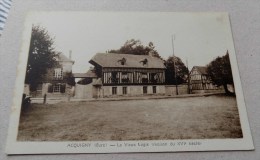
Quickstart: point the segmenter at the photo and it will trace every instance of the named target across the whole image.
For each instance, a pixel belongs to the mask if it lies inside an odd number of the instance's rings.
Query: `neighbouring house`
[[[75,98],[87,98],[110,97],[114,97],[127,95],[128,96],[132,96],[160,94],[165,94],[165,72],[166,68],[162,59],[155,57],[151,55],[134,55],[126,54],[104,53],[98,53],[88,62],[94,66],[94,67],[87,72],[76,86],[75,93]],[[85,89],[76,89],[80,85],[85,85]],[[82,92],[86,90],[87,87],[88,92]],[[84,96],[81,95],[84,94]]]
[[[66,78],[70,74],[72,74],[72,67],[75,61],[71,60],[71,52],[69,58],[64,55],[64,54],[61,53],[55,58],[58,63],[59,64],[55,67],[50,69],[49,68],[46,74],[44,75],[44,79],[42,83],[38,85],[36,93],[32,93],[32,96],[37,97],[41,97],[45,95],[45,94],[49,97],[56,97],[65,96],[69,94],[71,94],[71,90],[73,89],[73,86],[69,85]]]
[[[208,74],[205,66],[194,66],[190,72],[190,78],[191,88],[193,93],[196,92],[210,92],[212,91],[221,89],[221,88],[214,85],[211,80]]]

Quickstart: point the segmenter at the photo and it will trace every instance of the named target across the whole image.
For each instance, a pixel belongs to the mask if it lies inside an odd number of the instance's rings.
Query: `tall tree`
[[[189,72],[188,69],[179,57],[174,56],[172,56],[168,58],[165,63],[166,67],[166,83],[169,84],[179,84],[184,83],[187,78],[188,72]],[[175,76],[175,70],[176,72],[176,79]],[[175,63],[175,67],[174,65]]]
[[[147,46],[142,45],[141,41],[140,40],[130,39],[132,40],[127,40],[124,45],[119,48],[121,49],[114,49],[107,52],[112,53],[116,53],[125,54],[142,55],[147,55],[151,54],[156,57],[160,57],[158,53],[155,49],[155,47],[152,42],[149,42]]]
[[[228,94],[232,94],[228,89],[227,85],[230,84],[234,85],[233,84],[233,79],[231,67],[229,56],[228,50],[227,52],[224,56],[220,57],[218,57],[212,61],[207,65],[207,72],[211,78],[214,84],[218,85],[219,86],[223,85],[224,88],[226,93]]]
[[[44,74],[46,74],[48,69],[53,67],[57,65],[55,58],[57,55],[54,50],[53,44],[54,42],[52,38],[51,38],[46,29],[39,26],[33,26],[32,29],[30,45],[28,59],[27,67],[26,72],[25,83],[30,84],[30,89],[31,91],[35,91],[37,87],[38,84],[42,82]]]

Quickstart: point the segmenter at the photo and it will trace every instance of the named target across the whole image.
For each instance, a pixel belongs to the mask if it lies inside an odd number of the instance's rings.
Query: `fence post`
[[[67,96],[68,99],[67,99],[69,103],[70,99],[70,94],[69,92]]]
[[[46,104],[46,100],[47,98],[46,92],[44,95],[43,104]]]

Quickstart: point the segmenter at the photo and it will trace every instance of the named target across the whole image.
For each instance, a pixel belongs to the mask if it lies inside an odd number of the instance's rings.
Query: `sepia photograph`
[[[206,150],[198,147],[207,148],[209,144],[202,145],[205,140],[216,142],[220,139],[224,150],[236,150],[235,146],[224,147],[227,140],[241,144],[247,142],[247,147],[237,147],[241,150],[253,148],[238,71],[228,13],[183,13],[161,12],[34,12],[28,15],[25,23],[24,42],[22,52],[20,56],[22,68],[19,73],[20,77],[17,83],[16,102],[14,106],[18,111],[12,123],[17,129],[11,136],[15,142],[21,144],[57,142],[75,142],[74,145],[83,146],[81,142],[85,142],[85,152],[128,152],[127,147],[136,147],[136,150],[129,150],[129,152],[180,151]],[[88,144],[94,148],[103,147],[112,150],[90,151],[86,150]],[[183,148],[170,147],[180,145],[177,141],[182,142]],[[210,150],[220,149],[213,144]],[[124,146],[124,150],[120,151],[120,144]],[[199,148],[187,149],[195,145]],[[29,149],[20,153],[30,153]],[[165,148],[156,150],[156,146]],[[40,153],[32,150],[31,153]],[[159,142],[151,144],[147,142]]]

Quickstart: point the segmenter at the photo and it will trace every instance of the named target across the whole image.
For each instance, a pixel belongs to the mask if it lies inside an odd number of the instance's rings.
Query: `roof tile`
[[[97,63],[98,64],[103,67],[114,67],[133,68],[156,68],[165,69],[164,61],[162,59],[148,55],[138,55],[126,54],[108,53],[97,53],[90,61],[91,64],[95,64],[93,62]],[[123,65],[121,62],[123,58],[125,59],[125,63]],[[145,63],[142,61],[146,61],[147,58],[147,64],[143,64]]]

